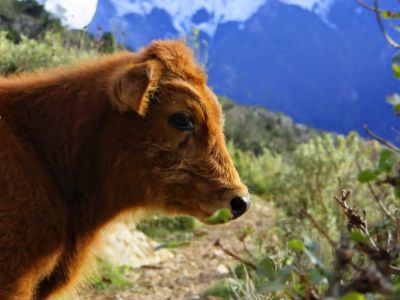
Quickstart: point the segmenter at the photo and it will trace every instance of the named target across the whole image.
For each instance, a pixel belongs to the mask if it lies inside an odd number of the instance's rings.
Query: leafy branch
[[[387,31],[385,27],[383,22],[382,17],[389,19],[391,19],[400,18],[400,12],[393,12],[389,10],[382,10],[380,9],[378,0],[374,0],[372,5],[371,5],[367,3],[362,0],[355,0],[359,5],[368,10],[374,12],[379,27],[385,39],[388,43],[391,46],[397,49],[400,49],[400,44],[393,39]]]

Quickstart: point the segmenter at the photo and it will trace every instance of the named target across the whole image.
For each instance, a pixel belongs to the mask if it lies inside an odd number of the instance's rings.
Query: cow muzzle
[[[212,203],[213,204],[201,202],[199,205],[200,210],[206,215],[201,219],[207,224],[220,224],[225,223],[238,218],[245,214],[249,210],[251,203],[248,192],[241,193],[237,193],[226,195],[229,197],[222,197],[227,200],[224,200]]]
[[[251,202],[250,201],[249,196],[235,196],[230,202],[230,208],[233,219],[235,219],[243,215],[250,207]]]

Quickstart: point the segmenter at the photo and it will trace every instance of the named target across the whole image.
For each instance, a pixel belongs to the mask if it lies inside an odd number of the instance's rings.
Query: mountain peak
[[[146,15],[151,13],[153,9],[157,8],[165,11],[170,15],[175,29],[179,32],[189,32],[195,26],[210,36],[213,36],[219,24],[231,21],[244,22],[260,9],[260,7],[270,0],[255,0],[251,1],[245,0],[213,0],[191,1],[177,1],[155,0],[111,0],[117,10],[118,16],[123,16],[130,13],[135,13],[141,15]],[[199,22],[194,22],[194,16],[200,11],[205,12],[208,17]]]
[[[286,4],[299,6],[303,8],[304,9],[315,12],[318,15],[325,21],[328,23],[330,23],[328,20],[328,15],[332,6],[333,5],[335,0],[279,0],[282,2]]]
[[[267,2],[276,1],[282,2],[286,4],[299,6],[304,9],[312,11],[318,14],[325,20],[334,0],[255,0],[251,1],[245,0],[211,0],[189,1],[146,0],[111,0],[117,11],[118,16],[123,16],[130,13],[142,15],[148,15],[156,8],[164,10],[171,17],[174,28],[180,33],[189,32],[194,26],[209,35],[210,37],[214,35],[218,25],[231,21],[242,23],[246,21],[250,18]],[[195,17],[200,11],[205,17],[200,21],[194,21]]]
[[[196,27],[210,36],[213,36],[219,25],[227,22],[234,21],[239,23],[243,23],[253,16],[266,2],[278,1],[286,4],[299,6],[304,9],[312,11],[320,15],[323,19],[327,18],[330,8],[335,0],[255,0],[251,1],[245,0],[203,0],[191,1],[181,0],[177,1],[161,0],[110,0],[117,12],[117,17],[121,17],[128,14],[133,13],[144,16],[150,14],[154,8],[163,10],[171,17],[173,25],[176,31],[182,33],[186,33],[191,31],[192,27]],[[55,14],[61,18],[66,25],[73,28],[82,28],[88,24],[95,14],[98,0],[87,0],[83,2],[80,0],[72,0],[68,1],[60,0],[39,0],[40,3],[44,3],[47,10]],[[200,11],[205,18],[196,21],[196,16]]]

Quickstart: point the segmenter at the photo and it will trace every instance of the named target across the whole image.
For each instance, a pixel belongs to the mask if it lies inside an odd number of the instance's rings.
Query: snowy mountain
[[[142,15],[149,15],[153,9],[160,9],[165,10],[172,19],[173,25],[178,32],[187,32],[194,25],[205,32],[212,36],[219,24],[225,23],[230,21],[245,22],[254,14],[269,0],[255,0],[251,1],[243,0],[207,0],[190,2],[186,1],[150,0],[110,0],[116,9],[118,18],[130,13],[134,13]],[[91,21],[96,10],[98,0],[87,0],[83,2],[79,0],[38,0],[39,3],[44,3],[47,10],[61,17],[66,25],[75,28],[83,28]],[[277,0],[290,5],[296,5],[308,10],[313,11],[325,18],[334,0]],[[205,22],[198,24],[193,23],[193,18],[199,11],[204,11],[212,17]]]
[[[305,123],[315,127],[344,133],[355,129],[361,131],[364,123],[386,137],[393,137],[393,128],[398,127],[398,122],[391,112],[391,107],[385,103],[385,96],[398,90],[398,85],[391,73],[391,58],[394,52],[385,42],[378,29],[374,15],[360,8],[353,0],[191,0],[168,1],[164,0],[99,0],[94,18],[88,29],[96,35],[100,31],[112,31],[118,36],[121,42],[134,49],[138,49],[154,39],[187,36],[194,27],[200,30],[200,40],[208,52],[207,66],[210,84],[218,94],[225,95],[245,104],[258,104],[276,111],[282,111],[293,117],[295,121]],[[396,3],[396,0],[385,0],[386,4]]]
[[[111,2],[116,9],[116,17],[123,17],[129,14],[137,14],[143,16],[148,16],[155,10],[162,10],[166,12],[171,19],[173,27],[177,32],[184,33],[190,32],[193,26],[208,34],[210,38],[214,35],[219,25],[229,22],[233,22],[244,23],[256,13],[267,2],[275,0],[213,0],[191,1],[145,0],[111,0]],[[334,0],[277,0],[290,5],[295,5],[307,10],[313,11],[325,19]],[[208,16],[200,21],[196,17],[202,14]]]
[[[122,17],[130,13],[134,13],[144,16],[151,14],[153,10],[157,9],[165,11],[171,19],[174,29],[178,32],[190,32],[191,28],[195,26],[210,36],[213,36],[219,24],[231,21],[244,22],[250,18],[267,0],[255,0],[251,1],[243,0],[216,0],[194,1],[168,1],[158,0],[148,1],[110,0],[117,9],[117,16]],[[210,16],[202,22],[195,22],[193,17],[200,12],[202,12]]]

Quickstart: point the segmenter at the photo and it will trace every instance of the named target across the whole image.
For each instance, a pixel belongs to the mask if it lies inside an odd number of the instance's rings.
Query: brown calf
[[[77,283],[78,274],[100,229],[125,211],[147,210],[192,215],[203,221],[220,208],[230,207],[235,218],[244,213],[248,206],[247,189],[241,182],[226,149],[222,129],[223,121],[220,107],[215,96],[206,84],[206,74],[195,63],[191,52],[181,41],[156,41],[138,53],[124,53],[107,56],[96,61],[67,69],[54,70],[39,74],[24,74],[0,80],[0,299],[45,299]]]

